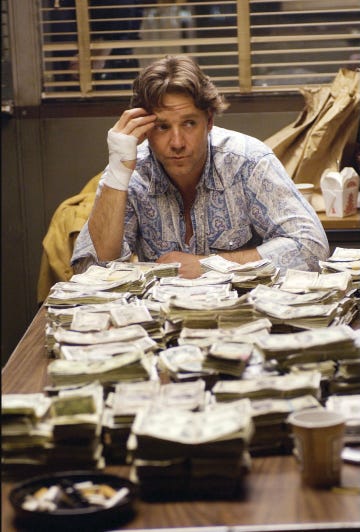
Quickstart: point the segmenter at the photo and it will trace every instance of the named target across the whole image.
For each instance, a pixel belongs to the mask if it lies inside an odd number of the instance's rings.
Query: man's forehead
[[[179,93],[168,93],[163,96],[161,103],[159,101],[159,105],[153,109],[153,113],[157,115],[174,112],[185,114],[193,115],[197,115],[203,111],[197,108],[193,99],[191,96]]]

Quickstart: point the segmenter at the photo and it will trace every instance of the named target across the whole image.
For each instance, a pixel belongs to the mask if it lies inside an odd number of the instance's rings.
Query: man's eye
[[[155,127],[158,131],[166,131],[168,128],[169,127],[165,124],[156,124]]]
[[[187,127],[192,127],[196,125],[196,122],[193,120],[188,120],[183,124]]]

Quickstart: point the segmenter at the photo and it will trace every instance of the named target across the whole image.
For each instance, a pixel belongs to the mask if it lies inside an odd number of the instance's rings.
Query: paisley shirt
[[[191,208],[193,235],[189,243],[185,244],[185,221],[181,196],[153,155],[146,141],[138,147],[137,165],[130,180],[125,223],[125,235],[120,260],[127,260],[131,253],[135,253],[140,261],[154,261],[163,254],[170,251],[180,251],[202,255],[256,247],[261,257],[271,259],[282,271],[289,267],[305,270],[319,270],[318,260],[326,260],[329,252],[327,239],[319,219],[310,205],[297,190],[281,163],[264,143],[252,137],[214,126],[209,135],[207,160],[197,187],[197,196]],[[86,222],[77,239],[72,261],[91,256],[99,264]],[[103,185],[100,180],[98,194]]]

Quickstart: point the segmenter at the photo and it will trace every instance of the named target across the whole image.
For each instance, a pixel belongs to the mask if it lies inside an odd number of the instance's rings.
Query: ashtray
[[[136,487],[132,482],[127,479],[115,475],[90,471],[68,471],[61,473],[54,473],[50,475],[35,477],[15,486],[9,494],[9,499],[16,512],[16,518],[26,530],[78,530],[82,528],[87,531],[108,530],[112,527],[122,525],[133,517],[135,512],[134,507]]]

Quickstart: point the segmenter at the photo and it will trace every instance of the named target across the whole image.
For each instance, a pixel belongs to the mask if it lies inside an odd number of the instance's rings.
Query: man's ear
[[[214,124],[214,116],[212,112],[210,110],[208,113],[208,130],[209,132],[212,128]]]

